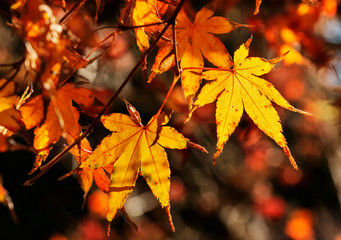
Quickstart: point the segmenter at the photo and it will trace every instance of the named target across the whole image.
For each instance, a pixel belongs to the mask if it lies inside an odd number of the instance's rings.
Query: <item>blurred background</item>
[[[280,116],[287,142],[299,167],[298,171],[294,170],[280,147],[257,128],[245,112],[241,122],[225,146],[223,152],[214,166],[211,161],[216,145],[215,102],[196,110],[190,122],[183,124],[187,113],[187,107],[180,84],[176,86],[166,106],[174,111],[170,124],[192,141],[204,146],[210,153],[206,155],[197,150],[167,150],[172,172],[170,197],[171,211],[176,232],[171,232],[166,215],[142,178],[138,179],[135,189],[126,202],[125,207],[128,214],[138,227],[137,232],[122,215],[117,214],[111,225],[110,237],[106,236],[106,223],[105,219],[107,195],[93,185],[83,206],[83,192],[74,176],[60,181],[56,179],[75,168],[76,164],[71,155],[67,156],[32,186],[24,188],[23,183],[31,177],[26,174],[31,170],[34,160],[33,154],[23,151],[0,153],[0,172],[3,186],[0,191],[6,191],[14,206],[0,205],[0,239],[98,240],[107,239],[159,240],[166,239],[191,240],[195,239],[268,240],[341,240],[341,146],[340,128],[341,82],[341,25],[339,0],[304,1],[284,0],[264,0],[257,15],[253,15],[256,1],[236,0],[216,0],[216,14],[239,23],[250,24],[253,28],[239,28],[230,33],[219,36],[231,54],[252,35],[253,39],[250,49],[250,55],[270,59],[289,51],[287,55],[266,77],[294,107],[313,113],[313,117],[304,116],[275,106]],[[132,31],[115,36],[113,48],[92,64],[77,73],[93,84],[93,92],[103,102],[107,101],[127,75],[139,58],[140,54]],[[97,28],[118,24],[120,10],[124,5],[123,1],[103,0],[97,26],[92,23],[96,8],[95,1],[87,1],[67,27],[84,43],[84,53],[88,52],[92,45],[110,34],[113,30],[109,28],[94,32]],[[160,75],[149,85],[140,71],[119,96],[126,98],[140,112],[142,121],[147,122],[160,106],[171,83],[172,73]],[[13,62],[24,54],[23,42],[11,31],[9,9],[11,0],[1,2],[0,45],[0,63]],[[88,139],[94,148],[109,132],[99,127]],[[188,13],[191,17],[209,1],[186,1]],[[59,1],[47,0],[57,17],[61,18],[64,14]],[[120,99],[115,102],[112,111],[126,113],[124,102]],[[62,141],[50,152],[51,157],[64,147]],[[148,70],[153,62],[155,51],[148,57]],[[18,86],[24,73],[19,73],[16,79]],[[68,9],[77,1],[66,1]],[[85,126],[90,121],[85,115],[82,121]]]

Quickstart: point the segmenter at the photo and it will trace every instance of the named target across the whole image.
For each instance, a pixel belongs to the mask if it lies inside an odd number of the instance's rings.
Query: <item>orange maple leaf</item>
[[[145,127],[142,123],[139,114],[133,106],[126,102],[130,116],[118,113],[114,113],[108,116],[102,116],[102,122],[105,127],[114,133],[103,139],[101,143],[86,160],[79,167],[84,168],[96,169],[107,166],[113,163],[113,171],[111,175],[111,182],[109,192],[109,209],[106,219],[111,222],[117,211],[122,208],[127,197],[132,192],[139,174],[143,176],[153,193],[170,216],[169,210],[170,206],[169,203],[170,173],[169,164],[166,153],[163,148],[184,149],[188,146],[193,146],[205,151],[205,149],[192,143],[173,128],[165,125],[169,119],[168,115],[163,114],[153,117]],[[171,227],[173,226],[170,220]]]
[[[15,107],[18,99],[17,96],[13,96],[8,98],[2,97],[0,99],[0,126],[4,127],[12,132],[14,132],[20,129],[20,126],[18,122],[20,120],[21,116],[19,111],[17,111]]]
[[[175,31],[178,59],[180,62],[180,68],[195,67],[199,68],[204,66],[204,57],[216,66],[225,66],[227,62],[231,62],[230,57],[225,46],[215,34],[221,34],[228,33],[233,30],[244,25],[233,22],[223,17],[213,16],[214,11],[204,6],[196,15],[194,21],[191,21],[183,9],[179,13],[176,19]],[[192,104],[193,97],[200,87],[202,70],[197,69],[189,71],[186,70],[182,72],[181,79],[183,90],[189,106],[193,105]],[[173,46],[171,43],[167,42],[161,47],[156,57],[155,62],[152,68],[152,73],[149,79],[150,82],[154,76],[167,70],[173,65],[174,57],[172,50]],[[172,35],[169,31],[168,35]]]
[[[17,110],[19,99],[19,97],[13,94],[15,90],[15,86],[14,82],[4,79],[0,79],[0,152],[4,152],[10,150],[12,145],[7,138],[11,136],[21,128],[21,113]]]
[[[34,144],[33,145],[35,149],[40,150],[47,149],[49,145],[58,141],[61,136],[64,135],[64,137],[69,136],[76,140],[80,133],[80,126],[78,122],[79,118],[79,112],[72,104],[73,101],[84,106],[90,106],[93,102],[90,90],[82,87],[75,87],[73,83],[68,83],[56,90],[56,93],[52,97],[48,106],[45,121],[38,127],[44,117],[44,102],[42,94],[37,96],[23,105],[20,110],[23,117],[22,120],[28,130],[36,126],[38,126],[35,130]]]
[[[17,102],[18,104],[19,97],[15,95],[13,95],[15,89],[15,85],[13,81],[11,81],[4,79],[0,79],[0,134],[7,135],[9,135],[4,133],[7,132],[15,132],[20,129],[20,124],[19,124],[21,116],[19,111],[16,108]]]
[[[161,23],[161,16],[164,14],[168,7],[168,4],[164,2],[155,0],[129,0],[131,1],[126,1],[126,5],[122,12],[121,19],[121,24],[129,25],[131,19],[133,26],[140,26],[157,23]],[[136,35],[136,39],[137,45],[142,53],[144,51],[149,47],[149,39],[148,35],[155,32],[159,29],[157,25],[152,26],[135,28],[134,30]]]
[[[211,81],[204,86],[198,95],[191,113],[196,109],[217,99],[216,112],[217,136],[218,136],[217,151],[214,156],[214,160],[219,156],[223,149],[224,145],[237,126],[242,116],[244,109],[257,126],[266,134],[273,139],[278,145],[282,147],[285,153],[289,158],[294,168],[297,169],[297,166],[286,143],[285,138],[282,133],[282,128],[279,117],[274,107],[272,106],[271,101],[289,110],[305,114],[309,114],[297,109],[290,105],[270,83],[259,77],[260,76],[269,72],[280,58],[269,61],[256,57],[248,57],[251,40],[241,45],[239,49],[234,52],[234,64],[231,69],[228,63],[225,68],[218,68],[214,70],[207,71],[203,73],[203,78],[207,80]]]

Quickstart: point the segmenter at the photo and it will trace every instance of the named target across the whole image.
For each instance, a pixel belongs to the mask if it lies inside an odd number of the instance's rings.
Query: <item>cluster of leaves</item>
[[[296,170],[297,166],[286,143],[279,117],[271,102],[291,111],[308,114],[291,106],[272,85],[260,76],[270,72],[276,63],[283,59],[287,53],[287,48],[281,52],[282,56],[269,60],[258,57],[248,57],[252,38],[240,46],[234,53],[232,58],[224,44],[216,35],[228,33],[239,27],[251,28],[251,25],[237,23],[220,16],[214,16],[214,5],[208,5],[199,10],[191,20],[183,6],[185,1],[132,0],[126,1],[117,29],[102,41],[98,41],[95,45],[83,42],[68,29],[67,25],[86,1],[78,1],[59,21],[48,5],[42,0],[18,0],[11,6],[13,31],[21,38],[25,46],[25,57],[12,64],[5,64],[15,73],[10,76],[5,76],[0,82],[0,124],[1,128],[0,141],[0,152],[19,149],[26,149],[31,151],[37,156],[31,174],[40,169],[38,175],[26,182],[26,186],[32,184],[68,152],[72,153],[80,166],[66,176],[76,173],[86,197],[94,179],[97,186],[109,196],[109,208],[106,218],[110,223],[119,209],[125,214],[124,205],[126,199],[132,191],[139,175],[144,178],[155,196],[166,210],[172,230],[169,199],[170,183],[170,167],[164,148],[179,149],[194,147],[206,152],[205,148],[192,142],[167,124],[171,115],[161,112],[175,85],[180,80],[187,104],[188,113],[186,121],[190,121],[192,114],[199,108],[216,100],[216,109],[215,113],[217,140],[214,163],[222,151],[225,144],[238,125],[245,111],[255,124],[281,147]],[[106,51],[103,46],[104,41],[112,37],[114,42],[109,48],[115,48],[115,37],[126,30],[135,30],[136,43],[141,53],[140,59],[122,84],[108,102],[103,103],[98,100],[91,88],[76,73],[80,68],[85,68]],[[143,125],[138,111],[129,103],[125,101],[129,115],[118,113],[107,114],[113,103],[124,87],[141,66],[145,72],[148,56],[156,46],[157,52],[147,81],[151,83],[154,77],[165,72],[174,72],[174,77],[162,104],[158,111],[147,124]],[[100,122],[113,133],[101,141],[93,151],[86,138]],[[42,164],[49,155],[49,151],[62,138],[66,143],[66,148],[43,166]],[[27,85],[26,90],[15,86],[13,81],[22,66],[25,71],[24,81]],[[93,119],[90,125],[81,127],[80,120],[81,113]],[[23,146],[13,141],[13,136],[21,136],[28,144]],[[97,10],[95,21],[104,2],[96,1]],[[262,2],[257,0],[254,14],[258,13]],[[85,56],[84,51],[86,47],[91,48],[90,54]],[[61,1],[63,9],[68,9],[65,1]],[[93,107],[101,107],[99,111],[93,111]],[[98,52],[98,56],[89,59],[93,54]]]

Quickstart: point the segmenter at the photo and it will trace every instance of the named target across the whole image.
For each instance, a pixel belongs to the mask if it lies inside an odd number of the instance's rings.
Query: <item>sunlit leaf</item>
[[[20,113],[15,107],[18,100],[18,96],[12,96],[7,98],[3,97],[0,97],[0,125],[13,132],[15,132],[20,129],[20,125],[19,123],[21,118],[21,114]]]
[[[35,149],[40,150],[48,148],[50,144],[55,143],[63,135],[76,139],[79,135],[80,131],[80,126],[78,122],[79,118],[79,113],[72,103],[73,101],[84,106],[90,106],[93,102],[93,98],[91,95],[91,91],[85,88],[75,86],[74,84],[68,83],[57,90],[53,99],[51,99],[48,105],[45,120],[44,116],[43,98],[40,94],[21,106],[20,110],[23,116],[23,121],[28,129],[36,127],[35,131],[34,146]],[[44,123],[40,123],[44,118]]]
[[[126,16],[122,16],[120,20],[126,20],[132,18],[133,26],[139,26],[161,22],[161,15],[167,10],[168,4],[162,1],[152,0],[137,0],[133,1],[128,1],[126,7],[126,11],[123,12],[123,14],[129,14]],[[136,36],[136,41],[139,48],[142,52],[149,47],[149,38],[147,33],[151,33],[152,32],[157,31],[158,27],[156,24],[155,26],[135,28],[135,32]],[[133,7],[132,14],[131,13],[131,8]],[[131,4],[135,4],[134,8]]]
[[[168,122],[169,117],[162,113],[158,118],[155,115],[146,126],[142,125],[139,114],[133,106],[126,102],[127,108],[130,115],[125,115],[118,113],[114,113],[108,116],[103,116],[101,120],[104,126],[108,129],[113,132],[109,137],[104,138],[87,160],[82,163],[81,167],[87,169],[87,168],[94,169],[107,166],[113,163],[113,171],[111,175],[111,182],[109,190],[109,211],[107,215],[107,220],[111,222],[117,211],[123,207],[125,200],[132,191],[135,185],[138,175],[142,175],[145,179],[153,193],[159,201],[162,207],[169,208],[170,169],[166,154],[163,147],[182,149],[186,148],[190,142],[174,129],[170,127],[162,126]]]
[[[213,16],[214,11],[204,6],[196,15],[194,21],[191,21],[183,9],[180,11],[176,19],[176,41],[178,48],[178,55],[181,68],[199,68],[204,66],[204,57],[213,64],[220,67],[225,66],[229,61],[232,65],[231,59],[224,44],[214,35],[228,33],[237,28],[245,25],[235,23],[223,17]],[[191,106],[194,95],[198,91],[201,81],[201,76],[202,70],[198,69],[191,69],[182,71],[181,80],[183,89],[189,106]],[[174,55],[171,55],[172,43],[167,43],[159,51],[152,69],[153,73],[152,77],[167,70],[172,66],[171,61],[174,60]]]
[[[214,70],[207,71],[203,73],[203,78],[211,81],[204,86],[195,101],[193,111],[197,108],[217,100],[216,118],[218,142],[217,143],[217,151],[214,156],[214,160],[219,156],[223,149],[224,145],[239,123],[245,108],[246,112],[258,127],[266,134],[273,139],[278,145],[282,147],[285,153],[289,158],[293,167],[297,169],[297,166],[286,143],[285,138],[282,133],[282,128],[279,117],[274,107],[272,106],[271,101],[289,110],[306,114],[308,113],[296,109],[290,105],[270,83],[259,77],[264,74],[268,73],[279,59],[268,61],[264,59],[256,57],[248,57],[250,40],[246,44],[242,44],[234,53],[234,64],[232,68],[218,68]]]

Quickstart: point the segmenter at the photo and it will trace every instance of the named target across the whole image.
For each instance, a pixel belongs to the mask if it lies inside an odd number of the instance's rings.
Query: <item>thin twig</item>
[[[78,12],[81,7],[85,4],[86,0],[81,0],[79,1],[72,7],[70,11],[65,14],[60,20],[59,22],[60,24],[64,24]]]
[[[174,79],[171,86],[170,87],[165,98],[164,99],[164,100],[157,113],[158,114],[155,114],[153,119],[151,120],[147,126],[151,125],[158,117],[160,114],[171,93],[173,89],[179,78],[179,75],[175,75]]]
[[[172,26],[173,38],[173,43],[174,55],[174,59],[176,67],[176,75],[179,75],[180,74],[180,70],[178,60],[177,46],[176,39],[175,23],[175,21]]]

